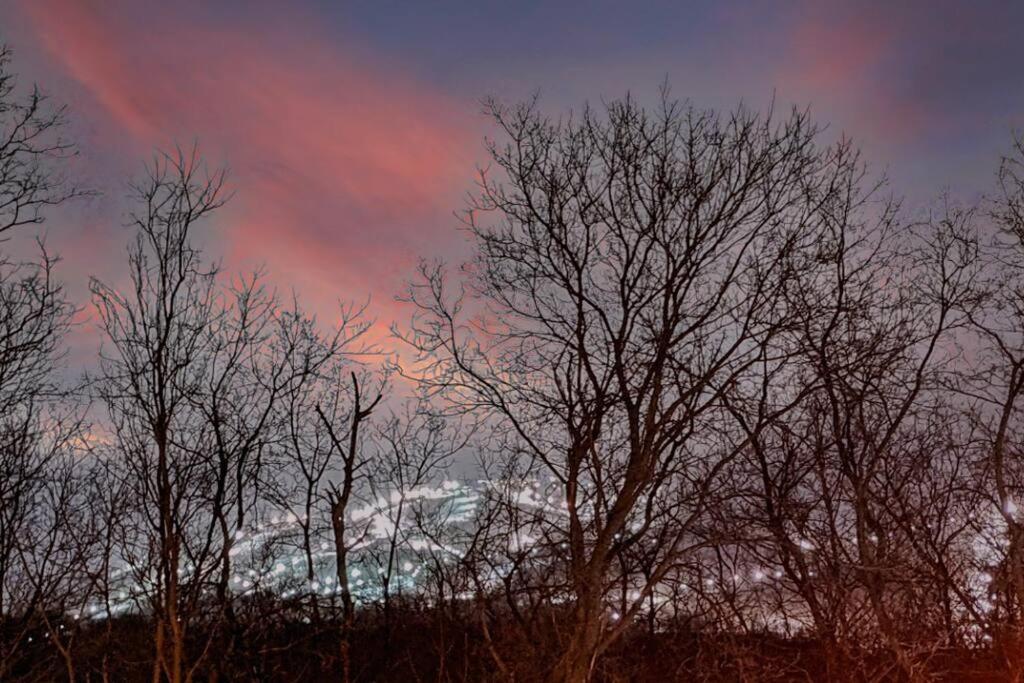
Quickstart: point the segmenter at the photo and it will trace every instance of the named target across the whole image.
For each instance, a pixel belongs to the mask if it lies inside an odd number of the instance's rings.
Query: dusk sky
[[[517,101],[539,88],[544,108],[554,113],[631,91],[648,98],[666,78],[674,95],[711,107],[784,105],[809,105],[818,120],[856,139],[874,170],[887,171],[893,189],[913,207],[923,206],[947,185],[966,198],[989,187],[1000,154],[1008,149],[1012,130],[1024,126],[1024,3],[902,2],[895,3],[539,2],[209,2],[93,2],[86,0],[0,0],[0,37],[15,49],[15,70],[70,106],[73,133],[82,153],[75,170],[104,194],[52,216],[47,228],[49,246],[66,257],[60,274],[82,304],[88,275],[114,281],[123,276],[125,184],[156,148],[196,140],[210,163],[230,165],[235,199],[217,218],[215,250],[232,270],[264,262],[278,287],[297,289],[321,317],[332,317],[334,301],[372,298],[375,316],[383,322],[405,315],[391,302],[419,255],[462,259],[467,247],[451,213],[460,208],[483,156],[482,137],[489,132],[478,103],[486,94]]]

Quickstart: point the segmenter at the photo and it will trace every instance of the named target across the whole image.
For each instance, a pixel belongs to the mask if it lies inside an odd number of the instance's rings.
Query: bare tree
[[[79,471],[73,456],[83,432],[81,410],[68,400],[70,391],[61,379],[64,357],[63,345],[75,310],[54,275],[55,259],[39,241],[40,257],[37,262],[21,262],[6,254],[0,255],[0,626],[0,677],[6,678],[19,661],[25,663],[25,646],[34,628],[45,622],[48,610],[57,609],[70,587],[77,563],[71,524],[80,501],[74,494]],[[82,194],[67,180],[65,160],[76,153],[73,145],[62,136],[65,121],[63,108],[52,106],[36,86],[22,98],[10,66],[11,52],[0,44],[0,233],[44,221],[47,208]]]
[[[375,527],[369,554],[377,567],[380,590],[380,604],[384,617],[384,647],[390,643],[393,625],[392,600],[394,593],[416,580],[418,574],[426,573],[420,565],[420,557],[433,557],[436,565],[454,558],[442,540],[437,524],[450,521],[451,516],[437,506],[454,490],[451,481],[445,489],[445,475],[455,456],[465,449],[474,432],[472,426],[461,420],[448,419],[421,397],[407,402],[399,412],[392,412],[387,419],[376,425],[372,438],[377,450],[373,469],[368,478],[370,501],[366,509],[372,511]]]
[[[312,617],[319,628],[323,626],[320,595],[321,581],[335,582],[342,602],[342,622],[339,645],[343,676],[350,677],[349,643],[355,608],[349,584],[348,557],[350,546],[360,540],[359,528],[350,524],[351,507],[357,500],[356,488],[368,459],[363,453],[360,429],[383,396],[384,386],[381,382],[373,399],[365,401],[361,387],[374,380],[360,361],[376,351],[362,342],[370,323],[365,317],[365,307],[344,306],[338,328],[324,336],[313,319],[299,315],[287,316],[278,331],[278,345],[293,351],[283,354],[281,363],[289,369],[277,406],[274,479],[267,492],[272,502],[286,513],[283,523],[296,525],[299,530],[299,545],[305,564],[305,585],[301,592],[308,596]],[[334,567],[333,577],[322,577],[321,544],[327,544],[330,536]]]
[[[349,578],[348,557],[353,534],[350,524],[351,505],[355,500],[357,477],[365,476],[361,471],[369,461],[363,451],[364,443],[360,432],[384,396],[385,380],[381,379],[379,385],[369,397],[365,396],[358,376],[354,371],[351,375],[351,404],[346,422],[338,426],[334,421],[336,417],[336,407],[329,413],[320,405],[316,405],[316,412],[326,429],[340,466],[336,469],[339,480],[330,482],[325,493],[327,498],[335,551],[335,575],[342,602],[342,622],[339,643],[343,680],[347,683],[351,678],[351,661],[350,642],[355,613],[355,608]],[[362,386],[366,386],[365,377]]]
[[[803,608],[786,616],[798,622],[808,618],[825,649],[831,678],[842,678],[849,670],[847,644],[880,637],[909,678],[920,675],[920,662],[911,643],[922,622],[893,614],[904,594],[899,591],[921,585],[912,575],[919,569],[898,531],[907,510],[896,513],[900,503],[918,509],[911,495],[912,479],[942,460],[915,446],[933,427],[940,372],[958,358],[943,347],[963,318],[958,312],[974,294],[975,250],[962,215],[947,215],[942,221],[914,228],[901,224],[891,201],[882,205],[878,219],[868,220],[865,209],[871,194],[863,195],[853,174],[845,190],[827,210],[827,229],[813,258],[823,267],[805,267],[786,295],[796,323],[786,364],[747,395],[744,404],[732,399],[730,407],[750,440],[748,480],[738,480],[738,491],[752,485],[756,504],[743,513],[744,523],[764,532],[766,539],[746,538],[757,571],[775,573],[799,596]],[[793,408],[773,417],[769,408],[790,401]],[[861,629],[854,614],[871,616],[871,626]],[[768,539],[769,554],[758,554],[758,544]]]
[[[76,155],[76,148],[63,134],[66,124],[66,107],[52,105],[47,96],[35,85],[22,98],[18,91],[17,77],[10,69],[12,54],[6,45],[0,44],[0,235],[23,225],[43,223],[46,208],[87,193],[70,181],[64,170],[68,159]]]
[[[466,221],[478,247],[466,295],[452,294],[440,268],[427,268],[409,295],[421,312],[404,338],[423,354],[417,378],[463,410],[483,411],[516,435],[520,450],[560,485],[567,516],[567,572],[572,597],[567,634],[551,680],[587,680],[597,656],[620,636],[679,556],[701,542],[693,534],[722,474],[747,443],[731,434],[722,398],[739,386],[758,381],[758,369],[790,322],[783,295],[795,280],[793,264],[818,242],[825,221],[822,212],[847,174],[842,148],[818,147],[816,130],[805,113],[795,112],[780,122],[742,110],[723,116],[683,106],[665,96],[657,110],[647,111],[630,99],[610,104],[603,116],[587,108],[579,117],[556,122],[544,118],[533,103],[511,108],[491,103],[488,109],[508,141],[488,147],[500,178],[485,170]],[[647,540],[658,555],[650,578],[614,620],[607,603],[610,568],[622,551]]]
[[[979,360],[975,377],[967,377],[961,389],[974,403],[972,417],[981,435],[981,450],[977,474],[982,478],[990,505],[978,512],[985,522],[982,537],[988,539],[987,568],[981,567],[978,576],[987,576],[992,585],[978,586],[985,596],[980,602],[986,613],[987,630],[1007,662],[1013,680],[1024,680],[1024,657],[1020,655],[1024,636],[1024,531],[1019,509],[1024,491],[1024,472],[1020,467],[1022,445],[1018,437],[1021,423],[1021,400],[1024,394],[1024,266],[1024,142],[1018,137],[1011,155],[1004,159],[998,173],[999,191],[990,204],[989,217],[993,220],[995,229],[990,241],[985,245],[984,304],[970,311],[972,327],[976,334]]]
[[[145,181],[133,188],[142,209],[131,218],[137,233],[128,251],[130,285],[124,289],[93,280],[92,293],[109,349],[102,354],[99,390],[112,420],[118,452],[131,469],[145,524],[139,529],[148,561],[137,566],[138,584],[152,588],[151,609],[155,623],[153,681],[165,678],[176,683],[190,678],[198,662],[188,662],[186,648],[190,624],[203,597],[204,582],[218,566],[215,525],[207,507],[211,480],[210,455],[199,448],[203,426],[191,409],[208,376],[212,339],[210,334],[231,312],[218,287],[216,267],[204,265],[194,244],[196,225],[224,203],[224,172],[207,174],[195,151],[156,157]]]

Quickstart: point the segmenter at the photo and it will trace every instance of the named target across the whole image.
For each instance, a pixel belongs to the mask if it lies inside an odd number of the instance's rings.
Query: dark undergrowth
[[[542,681],[556,660],[560,634],[556,624],[535,631],[530,639],[514,622],[491,621],[486,631],[472,615],[453,615],[446,611],[406,607],[385,614],[377,609],[360,612],[351,636],[352,681],[397,682]],[[822,646],[813,640],[785,639],[770,635],[735,635],[702,633],[683,626],[652,630],[637,624],[595,662],[593,680],[604,683],[624,681],[902,681],[897,668],[884,654],[848,648],[830,668]],[[195,664],[194,681],[342,681],[338,624],[323,616],[318,620],[284,610],[273,613],[254,610],[238,615],[231,633],[223,631],[214,637],[204,626],[192,629],[187,660]],[[43,628],[24,634],[18,662],[10,670],[9,680],[147,681],[152,679],[153,623],[139,615],[75,623],[51,619],[59,640]],[[923,675],[932,681],[1008,681],[997,656],[989,652],[939,651],[921,657]]]

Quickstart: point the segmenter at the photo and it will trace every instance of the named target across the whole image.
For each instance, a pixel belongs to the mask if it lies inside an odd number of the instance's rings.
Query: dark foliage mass
[[[98,361],[80,382],[62,352],[76,309],[57,280],[58,262],[41,246],[38,258],[22,262],[0,249],[0,680],[588,681],[663,680],[1018,681],[1024,678],[1024,206],[1024,142],[999,164],[993,193],[971,206],[944,197],[925,219],[910,221],[848,140],[827,138],[805,112],[703,111],[665,95],[652,107],[629,98],[553,120],[534,103],[485,105],[498,132],[463,220],[476,254],[461,270],[424,262],[403,295],[410,317],[392,328],[391,346],[370,344],[371,310],[343,306],[337,325],[326,325],[268,286],[262,272],[233,276],[200,251],[198,236],[228,197],[225,173],[209,169],[194,150],[158,154],[132,186],[131,236],[122,273],[91,283],[91,311],[104,339]],[[0,233],[31,231],[51,207],[88,194],[68,178],[64,112],[37,91],[22,91],[0,51]]]

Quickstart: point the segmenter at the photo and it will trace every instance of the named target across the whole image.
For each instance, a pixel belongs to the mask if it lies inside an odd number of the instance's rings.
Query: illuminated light
[[[408,572],[413,570],[413,566],[412,562],[407,561],[405,562],[404,562],[402,566],[404,571]]]
[[[765,575],[763,571],[759,570],[758,570],[754,572],[753,577],[755,581],[760,581],[764,579]]]
[[[798,544],[801,549],[806,551],[814,548],[813,544],[806,538],[801,538]]]
[[[777,570],[773,572],[773,576],[777,579],[782,578],[783,574],[781,570]]]
[[[611,615],[611,619],[614,621],[618,621],[621,617],[620,613],[618,612],[612,612]]]
[[[361,575],[361,571],[358,569],[352,569],[350,573],[353,578],[357,578]]]

